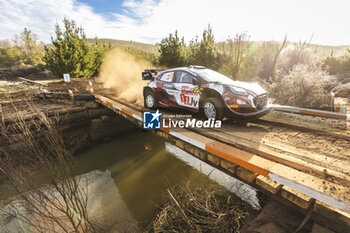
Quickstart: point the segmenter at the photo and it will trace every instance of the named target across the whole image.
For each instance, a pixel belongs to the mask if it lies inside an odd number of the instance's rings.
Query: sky
[[[193,39],[196,35],[200,37],[209,24],[211,25],[216,41],[222,41],[230,37],[233,38],[236,33],[246,32],[250,35],[250,39],[255,41],[270,40],[282,41],[286,33],[289,41],[310,41],[315,44],[334,45],[350,45],[350,1],[346,0],[201,0],[58,0],[0,0],[0,39],[12,39],[26,27],[39,36],[39,40],[47,43],[54,34],[54,27],[57,22],[61,25],[64,17],[74,20],[83,27],[88,37],[109,38],[114,39],[129,40],[153,44],[158,43],[165,37],[177,30],[180,36],[184,36],[186,41]]]

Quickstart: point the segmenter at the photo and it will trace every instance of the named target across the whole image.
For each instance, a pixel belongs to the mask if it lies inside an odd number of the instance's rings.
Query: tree
[[[94,45],[89,45],[85,34],[83,28],[77,26],[75,22],[64,17],[63,22],[65,31],[61,30],[58,24],[56,24],[56,39],[51,38],[54,48],[52,49],[45,47],[46,53],[44,57],[47,67],[54,75],[61,76],[65,73],[69,73],[73,77],[90,77],[97,74],[102,61],[102,58],[107,50],[110,48],[110,45],[100,44],[96,37]]]
[[[285,35],[284,41],[280,44],[276,42],[263,42],[262,46],[260,48],[262,55],[260,62],[260,68],[258,76],[263,79],[266,80],[272,78],[272,80],[275,78],[276,66],[278,60],[280,56],[281,51],[286,47],[287,43],[287,35]]]
[[[200,43],[198,45],[197,38],[196,40],[191,42],[190,45],[190,49],[193,59],[191,62],[194,64],[206,66],[206,67],[216,69],[218,68],[218,54],[217,49],[215,43],[214,36],[212,32],[212,28],[209,24],[207,29],[203,31],[202,39]]]
[[[12,44],[9,40],[0,41],[0,67],[10,67],[16,65],[25,65],[42,66],[44,62],[42,61],[43,54],[43,47],[37,42],[38,38],[37,34],[32,33],[30,29],[24,28],[24,31],[20,35],[16,35]]]
[[[20,51],[22,55],[18,63],[25,65],[32,65],[34,66],[43,65],[43,61],[42,58],[44,54],[43,53],[43,49],[39,47],[38,40],[38,36],[30,31],[28,28],[24,28],[24,30],[20,35],[16,35],[15,38],[14,43],[15,41],[15,47],[17,47]]]
[[[252,64],[252,60],[249,56],[251,52],[253,43],[249,41],[249,35],[245,32],[241,33],[237,33],[234,38],[235,39],[230,38],[220,44],[221,51],[218,59],[221,67],[228,71],[228,74],[235,79],[245,79],[249,69],[251,69]]]
[[[174,36],[170,32],[169,37],[162,39],[159,49],[160,55],[158,59],[158,64],[163,65],[170,67],[176,67],[186,65],[186,47],[183,36],[181,39],[178,37],[178,33],[176,29]]]

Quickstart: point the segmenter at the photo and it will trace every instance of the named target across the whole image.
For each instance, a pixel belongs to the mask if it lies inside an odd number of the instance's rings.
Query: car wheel
[[[209,98],[205,100],[202,106],[202,110],[205,117],[208,119],[222,120],[224,116],[224,108],[222,102],[216,98]]]
[[[154,93],[149,91],[145,94],[144,99],[144,106],[147,108],[151,109],[155,109],[157,105],[157,99]]]

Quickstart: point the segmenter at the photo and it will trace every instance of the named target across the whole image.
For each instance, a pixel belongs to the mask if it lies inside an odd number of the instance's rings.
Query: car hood
[[[265,94],[268,92],[257,83],[250,82],[246,82],[231,80],[233,81],[220,83],[221,84],[229,86],[234,86],[242,88],[250,91],[255,93],[257,95]]]

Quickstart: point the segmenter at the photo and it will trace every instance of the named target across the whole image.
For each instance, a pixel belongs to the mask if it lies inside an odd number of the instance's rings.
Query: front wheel
[[[205,100],[202,106],[202,110],[205,117],[208,119],[222,120],[224,117],[224,108],[222,102],[216,98],[209,98]]]
[[[157,104],[157,99],[154,93],[149,91],[145,94],[144,99],[144,106],[147,108],[151,109],[155,109]]]

